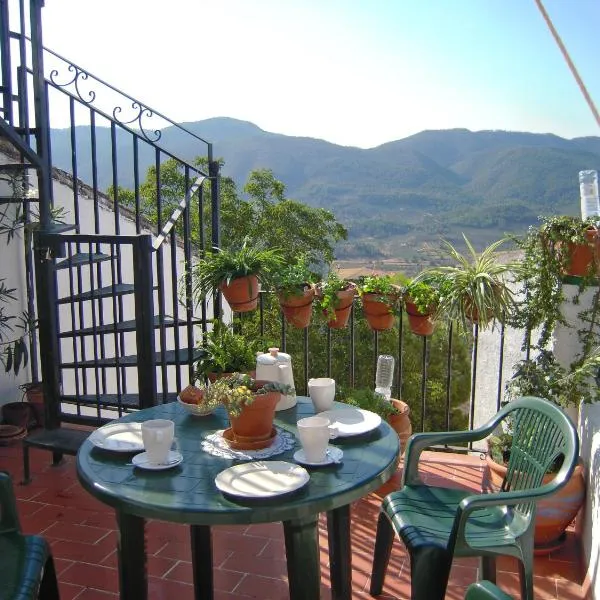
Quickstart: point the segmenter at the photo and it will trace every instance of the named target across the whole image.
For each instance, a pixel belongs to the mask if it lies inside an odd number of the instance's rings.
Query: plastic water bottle
[[[581,202],[581,215],[583,220],[592,217],[600,215],[600,205],[598,181],[598,172],[594,170],[579,171],[580,196]]]
[[[383,395],[389,401],[391,397],[391,391],[393,380],[395,358],[390,355],[379,355],[377,363],[375,382],[375,392]]]

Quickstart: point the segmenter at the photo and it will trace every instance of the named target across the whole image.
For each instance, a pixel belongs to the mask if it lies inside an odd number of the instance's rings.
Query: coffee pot
[[[267,353],[258,352],[256,362],[256,379],[277,382],[288,385],[294,389],[290,394],[282,396],[276,407],[276,411],[288,409],[295,406],[297,402],[290,355],[279,351],[279,348],[272,347],[268,349]]]

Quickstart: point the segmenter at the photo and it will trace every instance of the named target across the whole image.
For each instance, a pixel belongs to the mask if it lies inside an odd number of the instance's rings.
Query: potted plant
[[[443,242],[444,255],[454,264],[433,267],[422,272],[414,281],[428,281],[433,278],[437,281],[440,296],[439,311],[451,319],[455,319],[466,329],[475,322],[484,329],[497,320],[504,321],[514,309],[514,296],[507,279],[513,266],[500,261],[497,254],[497,248],[507,240],[500,240],[489,245],[479,254],[464,234],[462,234],[468,251],[465,255],[448,241]]]
[[[424,279],[410,281],[403,289],[403,299],[404,305],[408,318],[409,325],[412,332],[417,335],[428,336],[432,335],[434,331],[436,312],[438,308],[440,299],[440,293],[433,277],[428,280]]]
[[[217,401],[224,405],[228,413],[231,425],[230,431],[225,430],[224,437],[239,449],[258,449],[268,447],[274,439],[273,420],[276,406],[282,394],[291,393],[291,387],[277,382],[269,382],[256,380],[247,375],[235,373],[229,376],[219,379],[208,387],[205,395],[208,401]]]
[[[293,326],[297,328],[306,328],[310,323],[315,292],[314,275],[309,268],[306,256],[300,256],[295,262],[282,265],[275,271],[273,279],[274,288],[278,297],[280,306],[286,320]]]
[[[278,249],[266,249],[260,246],[251,245],[249,238],[245,238],[241,246],[229,248],[213,248],[213,252],[202,257],[194,268],[194,293],[197,298],[205,298],[208,294],[221,291],[231,308],[235,312],[246,312],[256,309],[258,303],[259,283],[267,284],[273,271],[281,264],[282,259]]]
[[[212,330],[206,333],[205,337],[200,347],[203,352],[202,357],[195,363],[195,380],[207,380],[214,381],[225,374],[229,375],[235,372],[250,373],[255,370],[257,353],[262,350],[263,342],[258,338],[248,338],[233,331],[233,328],[219,321],[215,321]]]
[[[523,396],[534,396],[544,398],[564,408],[578,405],[580,401],[588,403],[598,399],[597,386],[590,385],[590,379],[595,376],[600,366],[600,350],[596,349],[585,358],[581,358],[568,367],[560,365],[551,351],[539,348],[535,357],[520,361],[516,366],[512,377],[507,386],[507,400]],[[548,553],[559,546],[564,539],[564,531],[575,517],[582,505],[585,495],[585,481],[581,460],[570,479],[562,490],[548,498],[537,502],[535,533],[536,554]],[[505,464],[510,456],[512,437],[510,428],[488,439],[487,472],[489,489],[498,490],[506,474]],[[560,466],[559,460],[545,477],[545,482],[550,481]]]
[[[545,347],[555,326],[560,323],[566,325],[561,309],[564,303],[563,278],[569,273],[578,277],[579,294],[591,283],[597,270],[598,257],[597,242],[598,232],[592,219],[584,221],[576,217],[564,216],[544,217],[539,227],[530,227],[526,235],[515,240],[523,255],[516,271],[521,288],[516,308],[509,322],[515,327],[531,330],[539,327],[541,332],[538,346]]]
[[[357,285],[358,292],[361,299],[364,314],[371,328],[376,331],[382,331],[392,328],[394,324],[395,312],[400,300],[401,294],[400,286],[394,284],[391,275],[371,275],[362,277],[359,281]]]
[[[355,283],[341,278],[336,271],[330,270],[326,279],[317,286],[317,304],[327,320],[329,327],[333,329],[341,329],[346,327],[350,316],[357,287]]]

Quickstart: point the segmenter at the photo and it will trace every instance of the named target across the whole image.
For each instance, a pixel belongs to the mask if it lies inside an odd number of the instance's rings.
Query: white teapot
[[[288,385],[294,389],[294,382],[290,355],[279,351],[279,348],[269,348],[269,353],[257,353],[256,368],[256,379],[277,382]],[[276,407],[277,411],[291,408],[297,404],[295,389],[292,393],[282,396]]]

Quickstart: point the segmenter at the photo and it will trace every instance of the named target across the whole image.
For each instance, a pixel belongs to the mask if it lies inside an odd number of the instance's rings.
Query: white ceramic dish
[[[234,496],[248,498],[267,498],[289,493],[301,488],[308,483],[310,477],[307,471],[298,465],[282,461],[261,461],[236,465],[223,471],[216,476],[215,481],[217,487],[220,491]]]
[[[215,409],[214,407],[207,410],[206,408],[196,404],[193,404],[182,402],[178,394],[177,399],[178,404],[182,406],[189,414],[196,416],[207,416],[213,413]]]
[[[339,437],[349,437],[366,433],[375,429],[381,424],[381,417],[375,413],[366,410],[352,407],[346,408],[337,408],[319,413],[319,416],[329,418],[331,425],[337,429]]]
[[[117,452],[132,452],[144,450],[142,436],[141,423],[133,422],[129,423],[110,423],[95,430],[88,438],[96,447]]]
[[[343,455],[343,450],[334,446],[328,445],[325,460],[316,462],[308,461],[302,448],[294,453],[293,458],[299,463],[310,466],[323,466],[341,462]]]
[[[183,460],[183,456],[177,451],[170,450],[166,462],[159,464],[149,462],[147,453],[143,452],[134,456],[132,460],[133,465],[139,468],[147,470],[163,470],[172,468],[180,464]]]

